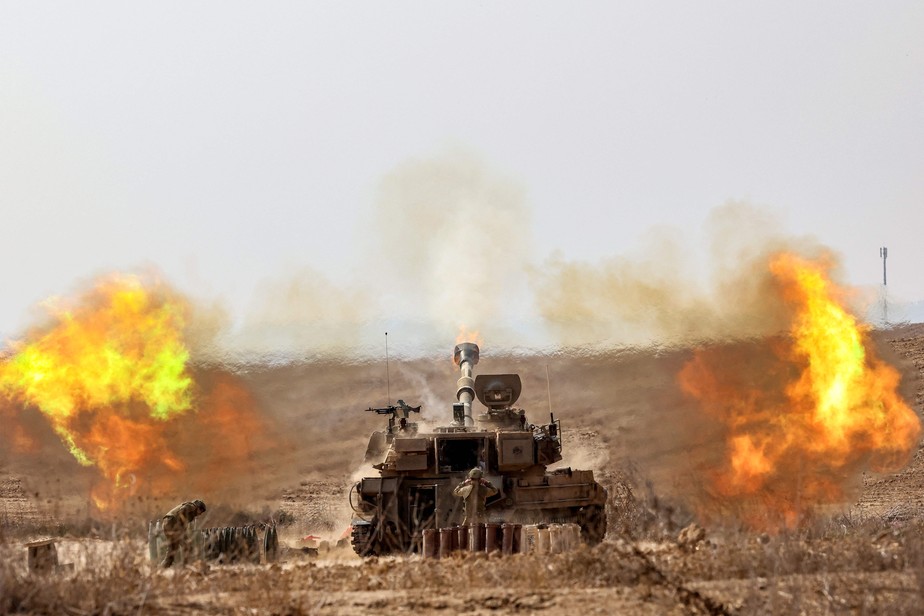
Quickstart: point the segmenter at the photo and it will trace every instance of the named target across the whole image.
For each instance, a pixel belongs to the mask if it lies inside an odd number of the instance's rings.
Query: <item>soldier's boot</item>
[[[168,547],[166,556],[160,564],[161,568],[167,568],[172,567],[175,561],[176,549],[173,545]]]

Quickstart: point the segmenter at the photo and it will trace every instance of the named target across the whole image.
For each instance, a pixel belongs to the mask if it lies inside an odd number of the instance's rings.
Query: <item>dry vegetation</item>
[[[775,537],[727,532],[692,548],[673,542],[612,538],[598,547],[561,555],[497,557],[465,555],[442,561],[423,561],[417,557],[373,559],[292,560],[282,565],[217,567],[203,564],[165,573],[151,569],[144,557],[146,547],[137,540],[114,541],[109,555],[97,555],[92,564],[75,572],[39,577],[23,572],[17,546],[6,545],[3,552],[1,609],[5,612],[92,614],[113,613],[197,613],[347,614],[365,610],[412,608],[423,613],[447,610],[486,613],[496,610],[553,613],[611,613],[617,607],[629,613],[827,613],[845,610],[860,613],[919,613],[924,571],[924,541],[918,524],[896,528],[882,520],[870,520],[851,526],[835,519],[823,527]]]
[[[142,534],[153,503],[144,502],[136,519],[126,514],[117,524],[70,516],[41,493],[40,483],[7,457],[0,487],[0,611],[7,613],[64,614],[181,614],[188,613],[345,614],[408,611],[420,614],[449,613],[726,614],[799,613],[916,614],[924,600],[924,454],[919,451],[905,470],[890,476],[864,475],[850,504],[821,511],[795,531],[773,534],[750,531],[725,520],[709,523],[702,541],[678,541],[679,532],[694,520],[689,498],[697,493],[696,462],[711,455],[709,429],[675,395],[670,381],[683,355],[682,351],[600,357],[484,359],[479,372],[519,370],[524,378],[523,406],[539,417],[546,410],[544,365],[551,364],[553,405],[565,421],[566,457],[575,467],[592,467],[609,490],[609,535],[602,545],[563,555],[496,557],[461,555],[443,561],[424,561],[417,557],[360,560],[343,550],[312,560],[293,550],[281,564],[267,565],[192,566],[165,572],[150,567]],[[282,536],[292,544],[304,533],[338,535],[343,526],[345,491],[376,418],[360,410],[379,401],[368,397],[384,384],[378,366],[297,366],[248,372],[244,377],[262,408],[287,435],[274,457],[257,465],[261,489],[246,500],[237,492],[211,494],[216,519],[275,517],[286,522]],[[431,402],[451,397],[454,375],[451,365],[418,361],[393,372],[392,395],[425,404],[424,420],[437,420],[443,411]],[[905,375],[904,394],[920,415],[924,401],[924,326],[906,326],[879,335]],[[74,570],[41,576],[25,572],[22,540],[46,534],[67,535],[61,561],[76,563]],[[62,490],[55,498],[75,498]]]

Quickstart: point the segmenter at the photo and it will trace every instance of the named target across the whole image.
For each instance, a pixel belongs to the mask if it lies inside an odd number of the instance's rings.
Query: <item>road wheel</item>
[[[580,524],[582,537],[585,543],[592,546],[600,543],[603,539],[606,533],[607,524],[604,506],[595,505],[586,507],[582,510]]]
[[[375,556],[379,554],[378,547],[373,535],[374,528],[373,524],[356,524],[352,526],[351,535],[351,544],[355,553],[362,557],[371,556]]]

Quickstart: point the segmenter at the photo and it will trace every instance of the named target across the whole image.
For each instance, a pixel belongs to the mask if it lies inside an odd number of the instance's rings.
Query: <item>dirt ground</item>
[[[0,611],[27,613],[275,614],[444,613],[605,614],[920,613],[924,590],[924,453],[919,448],[906,468],[894,474],[859,474],[844,505],[825,507],[795,530],[776,533],[749,530],[731,520],[704,521],[695,514],[703,496],[702,467],[720,453],[715,430],[678,391],[675,374],[690,355],[686,350],[654,349],[596,354],[558,353],[547,356],[494,356],[485,344],[476,373],[519,372],[525,386],[519,403],[534,421],[546,420],[550,408],[563,423],[565,465],[592,469],[609,492],[609,533],[602,545],[565,554],[511,556],[458,555],[448,560],[425,561],[416,556],[360,559],[344,548],[309,557],[298,551],[301,537],[313,533],[335,543],[350,521],[347,494],[359,468],[368,435],[383,419],[363,409],[386,404],[385,366],[328,363],[273,367],[243,367],[236,372],[266,419],[274,446],[234,471],[238,480],[193,494],[141,495],[114,518],[96,515],[87,500],[88,473],[58,454],[47,466],[0,450]],[[164,572],[151,568],[145,557],[144,528],[172,499],[200,497],[210,503],[208,525],[274,518],[279,523],[287,557],[273,565],[200,565]],[[424,405],[420,421],[435,425],[449,419],[458,374],[448,358],[391,363],[390,397]],[[924,323],[875,333],[880,350],[903,374],[902,393],[920,417],[924,411]],[[61,561],[75,563],[73,570],[41,578],[24,571],[22,542],[46,536],[61,537]],[[690,544],[677,540],[681,529],[696,521],[706,526],[705,540]]]

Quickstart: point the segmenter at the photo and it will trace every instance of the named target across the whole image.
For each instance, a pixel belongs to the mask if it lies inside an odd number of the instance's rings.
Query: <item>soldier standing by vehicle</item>
[[[163,517],[162,528],[167,541],[167,553],[160,566],[167,568],[173,565],[180,548],[184,548],[184,556],[188,557],[190,545],[187,535],[188,526],[194,519],[206,511],[206,504],[200,500],[182,503],[172,509]]]
[[[463,498],[465,507],[465,514],[462,525],[469,525],[483,522],[484,518],[486,499],[498,493],[498,489],[488,481],[484,479],[482,469],[474,468],[468,473],[468,478],[456,487],[453,492],[455,496]]]

